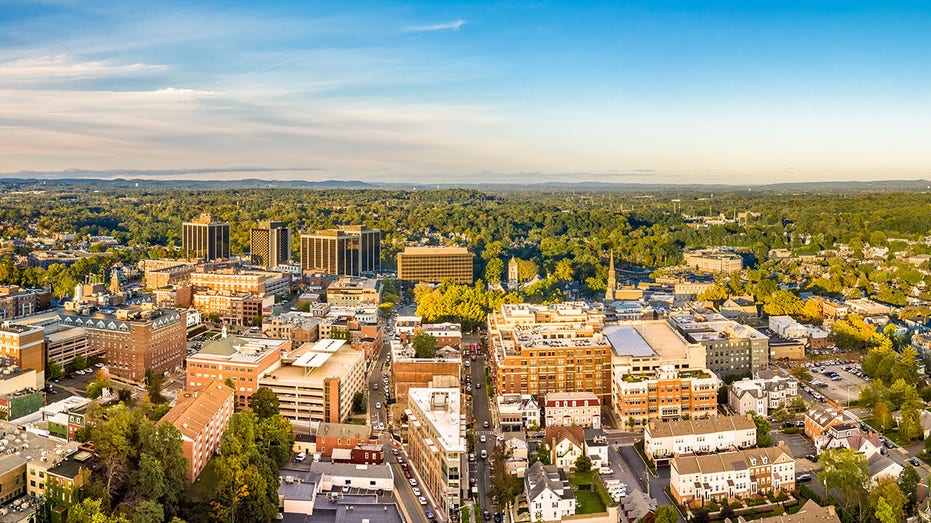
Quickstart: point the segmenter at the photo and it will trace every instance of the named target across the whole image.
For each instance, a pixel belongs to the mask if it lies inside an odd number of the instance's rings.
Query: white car
[[[421,489],[420,491],[419,487],[412,487],[412,490],[415,496],[420,496],[421,494]]]
[[[409,481],[410,485],[414,487],[418,485],[417,480],[414,478],[409,478]]]
[[[486,443],[486,435],[482,434],[481,436],[480,434],[480,442],[484,443],[485,441]]]
[[[419,503],[422,505],[427,505],[427,501],[425,497],[421,496],[418,499]]]
[[[376,402],[376,409],[381,409],[382,407],[382,406],[381,402]]]

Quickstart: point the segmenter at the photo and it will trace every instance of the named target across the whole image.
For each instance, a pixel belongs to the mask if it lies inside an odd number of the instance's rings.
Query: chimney
[[[753,413],[751,412],[747,412],[746,415],[747,419],[748,419],[751,421],[753,421]]]

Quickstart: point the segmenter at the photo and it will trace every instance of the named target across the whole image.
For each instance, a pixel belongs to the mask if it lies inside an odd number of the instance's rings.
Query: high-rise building
[[[250,240],[251,264],[255,266],[261,266],[271,270],[280,265],[290,263],[291,245],[291,236],[290,231],[285,222],[269,222],[260,222],[259,227],[251,228]]]
[[[313,234],[301,234],[301,245],[300,262],[302,271],[322,271],[330,274],[358,276],[365,272],[380,271],[380,231],[367,229],[361,226],[348,226],[336,229],[320,230]]]
[[[458,247],[409,247],[397,255],[398,279],[413,282],[423,282],[438,283],[451,278],[454,282],[471,284],[473,280],[473,257],[466,248]]]
[[[208,261],[230,258],[230,227],[228,223],[215,221],[211,214],[202,214],[197,218],[189,222],[183,222],[182,250],[186,258],[200,258]]]
[[[188,463],[187,476],[189,481],[195,481],[209,460],[219,448],[223,433],[235,409],[235,398],[233,389],[218,380],[210,380],[202,387],[180,393],[173,408],[165,414],[159,423],[169,423],[175,426],[181,434],[182,451]]]

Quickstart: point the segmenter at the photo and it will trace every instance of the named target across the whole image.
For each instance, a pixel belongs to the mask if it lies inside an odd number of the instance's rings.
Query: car
[[[613,470],[609,467],[600,467],[598,471],[600,475],[609,475],[613,473]]]
[[[435,515],[433,510],[428,508],[429,509],[425,509],[425,514],[428,519],[432,519],[436,516]]]
[[[420,487],[412,487],[412,491],[416,497],[421,495],[421,490],[418,488]]]
[[[489,428],[489,423],[487,420],[483,422],[483,427],[485,428]]]
[[[349,493],[350,489],[350,486],[348,485],[343,485],[341,491],[343,493]]]
[[[95,364],[95,367],[100,368],[101,368],[105,365],[104,364],[99,362]]]
[[[427,503],[426,497],[420,496],[418,498],[420,505],[426,505]]]
[[[295,456],[295,462],[299,462],[297,463],[303,462],[306,458],[306,453],[303,452],[299,453]]]
[[[476,361],[476,356],[474,355],[471,356],[471,361]]]
[[[920,462],[916,457],[911,457],[908,461],[909,464],[915,467],[921,467],[921,463]]]
[[[481,388],[481,382],[477,382],[475,385],[476,390]]]
[[[481,434],[480,437],[480,442],[485,443],[487,439],[485,434]]]
[[[483,520],[485,520],[487,521],[491,519],[491,515],[489,511],[485,510],[484,512],[483,510]]]
[[[470,453],[468,458],[469,462],[475,462],[476,460],[475,455],[474,453]]]
[[[883,456],[887,456],[888,454],[888,449],[884,448],[880,448],[880,454]]]
[[[891,449],[895,448],[895,444],[890,440],[886,439],[883,442],[883,444],[886,448]]]
[[[418,484],[417,480],[414,478],[412,477],[408,478],[408,479],[411,486],[417,486]]]
[[[812,462],[817,462],[818,460],[817,456],[813,454],[809,454],[805,456],[806,458],[807,459]]]
[[[372,389],[377,391],[378,389],[378,385],[377,383],[373,383]]]
[[[399,451],[397,448],[392,448],[392,450],[391,451],[394,456],[398,456],[400,452]]]
[[[484,449],[482,449],[480,455],[483,460],[487,458],[487,451]]]
[[[472,389],[471,385],[470,384],[466,386],[466,390],[469,391],[473,390]]]
[[[57,378],[56,378],[52,380],[54,384],[55,382],[56,384],[59,383],[59,379]]]
[[[381,402],[376,402],[376,409],[381,409],[382,407],[382,406]]]
[[[796,482],[807,482],[812,480],[812,475],[809,473],[801,473],[803,474],[799,474],[796,478]]]
[[[412,474],[409,470],[405,470],[404,474],[407,479],[412,479]]]

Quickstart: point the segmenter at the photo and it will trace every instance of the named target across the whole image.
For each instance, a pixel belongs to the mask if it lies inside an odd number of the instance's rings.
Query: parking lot
[[[805,458],[806,456],[815,454],[815,449],[813,444],[801,433],[793,434],[786,434],[780,431],[774,431],[770,434],[775,442],[784,441],[791,451],[792,456],[796,459],[796,473],[808,472],[819,469],[818,464]]]
[[[811,367],[810,369],[814,380],[824,383],[813,388],[828,398],[844,405],[856,400],[859,396],[861,388],[867,384],[867,380],[852,373],[856,368],[847,363],[840,363],[831,365],[824,364],[819,367]],[[823,373],[833,371],[839,375],[839,379],[832,379]],[[846,370],[842,367],[849,367],[851,371]]]

